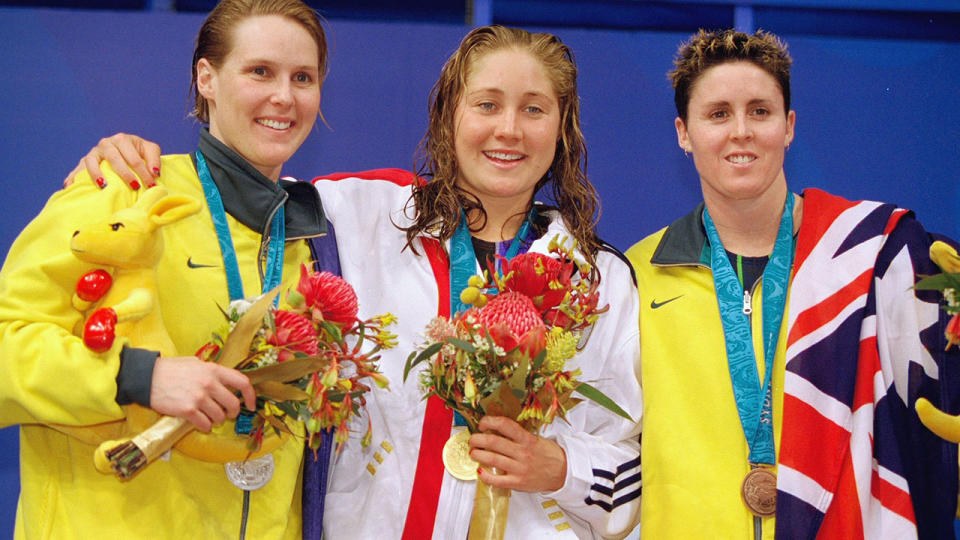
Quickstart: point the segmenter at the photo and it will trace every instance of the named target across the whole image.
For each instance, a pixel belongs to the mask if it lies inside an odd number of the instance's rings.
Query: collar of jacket
[[[651,259],[652,264],[666,266],[699,265],[710,267],[710,253],[705,231],[702,224],[702,215],[704,204],[700,203],[695,210],[680,218],[671,224],[664,233]]]
[[[207,128],[202,128],[197,149],[204,154],[213,180],[219,190],[226,212],[251,229],[264,234],[269,230],[269,223],[277,207],[283,203],[285,216],[285,233],[287,241],[325,235],[327,231],[327,223],[318,193],[310,183],[280,179],[279,184],[268,179],[249,163],[210,134]],[[196,154],[190,155],[196,167]]]

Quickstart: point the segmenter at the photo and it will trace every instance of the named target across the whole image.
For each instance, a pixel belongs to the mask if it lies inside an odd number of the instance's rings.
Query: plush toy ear
[[[168,191],[163,185],[158,185],[153,188],[148,189],[142,193],[133,206],[135,208],[141,209],[144,213],[149,213],[151,208],[159,201],[163,198],[168,195]]]
[[[156,227],[160,227],[179,220],[191,215],[199,211],[201,207],[200,203],[196,199],[182,195],[170,195],[163,197],[150,207],[148,211],[148,217],[151,223]],[[148,192],[158,189],[156,187],[149,189]]]

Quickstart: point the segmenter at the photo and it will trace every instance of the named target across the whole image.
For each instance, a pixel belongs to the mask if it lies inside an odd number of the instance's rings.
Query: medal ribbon
[[[478,264],[465,212],[461,212],[461,217],[450,243],[450,289],[451,311],[452,315],[465,311],[469,307],[460,301],[460,294],[468,285],[469,278],[476,274]],[[508,261],[530,246],[525,241],[530,231],[531,224],[536,215],[536,210],[534,206],[528,213],[507,251],[505,257]],[[482,272],[486,268],[480,268]]]
[[[452,316],[467,310],[468,306],[460,300],[460,294],[468,285],[469,278],[477,273],[478,262],[465,212],[461,212],[461,217],[450,243],[450,312]],[[509,260],[520,253],[521,249],[525,252],[529,245],[525,240],[531,230],[531,223],[536,215],[536,208],[532,206],[505,254],[505,258]],[[465,419],[458,412],[454,411],[454,426],[467,426]],[[500,264],[498,260],[496,270],[500,271]],[[480,268],[481,272],[486,269]]]
[[[219,242],[226,275],[230,300],[237,300],[245,297],[235,250],[229,230],[226,214],[218,188],[214,182],[202,153],[198,149],[196,153],[197,163],[197,170]],[[261,293],[270,291],[281,283],[284,258],[285,228],[284,208],[282,204],[277,210],[272,220],[269,233],[267,266]],[[279,296],[274,302],[274,307],[278,305]]]
[[[702,213],[711,251],[711,267],[720,311],[733,390],[742,428],[750,450],[749,463],[774,465],[775,453],[773,431],[771,378],[777,343],[785,307],[793,256],[793,196],[788,192],[773,251],[763,271],[762,305],[764,360],[765,373],[760,385],[749,314],[745,313],[747,301],[744,290],[731,264],[707,209]]]

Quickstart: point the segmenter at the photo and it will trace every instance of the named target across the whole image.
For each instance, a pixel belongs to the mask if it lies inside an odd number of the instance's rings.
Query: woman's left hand
[[[526,430],[514,420],[498,416],[486,416],[479,422],[478,431],[469,438],[470,456],[481,465],[480,478],[490,486],[530,492],[542,492],[559,490],[564,484],[566,473],[566,452],[553,440],[542,438]],[[498,474],[491,474],[490,468],[497,468]]]

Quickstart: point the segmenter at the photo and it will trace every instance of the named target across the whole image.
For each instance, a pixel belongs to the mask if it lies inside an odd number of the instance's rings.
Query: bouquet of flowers
[[[327,272],[309,272],[303,265],[297,289],[287,292],[289,311],[272,307],[280,288],[265,294],[255,301],[236,300],[224,311],[225,325],[197,353],[197,357],[245,372],[257,393],[257,408],[237,418],[237,432],[246,437],[247,458],[263,449],[265,439],[279,440],[292,434],[290,422],[303,422],[310,446],[315,450],[321,445],[320,431],[333,430],[338,452],[349,436],[347,421],[365,408],[365,394],[371,388],[362,381],[368,378],[383,389],[388,386],[387,378],[378,369],[379,351],[396,345],[396,336],[385,329],[396,321],[390,314],[359,320],[356,293],[346,281]],[[95,456],[97,468],[103,472],[113,472],[122,479],[130,478],[192,431],[192,425],[181,419],[163,416],[157,423],[129,441],[109,441],[101,445]],[[361,444],[368,445],[371,435],[369,422]]]
[[[945,300],[943,308],[951,317],[945,329],[945,336],[947,340],[947,349],[960,343],[960,257],[955,249],[943,241],[935,241],[930,248],[930,258],[943,270],[940,274],[924,277],[915,285],[916,289],[941,291]],[[938,409],[925,398],[918,398],[915,407],[922,422],[937,435],[953,442],[960,442],[960,417],[954,417]]]
[[[595,387],[577,379],[580,369],[568,370],[565,362],[576,355],[581,338],[607,308],[598,308],[598,284],[592,268],[573,259],[573,249],[554,237],[548,248],[552,256],[529,252],[507,261],[499,258],[504,272],[501,276],[491,267],[483,277],[474,275],[461,295],[462,302],[474,306],[450,318],[436,317],[427,326],[425,343],[407,359],[404,377],[418,364],[428,362],[420,377],[426,396],[435,395],[465,418],[469,432],[475,432],[482,416],[497,415],[512,418],[529,431],[536,432],[556,418],[564,418],[567,411],[583,399],[573,396],[575,392],[628,419],[629,415]],[[503,538],[510,490],[492,489],[478,479],[469,538]]]
[[[942,273],[922,278],[914,288],[922,290],[937,290],[942,292],[945,302],[943,308],[947,313],[952,315],[945,332],[948,343],[947,348],[954,345],[960,344],[960,257],[953,247],[942,241],[935,241],[930,248],[930,257],[941,269]]]

